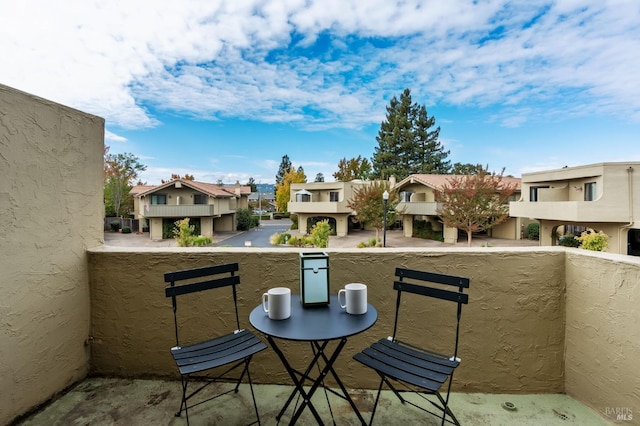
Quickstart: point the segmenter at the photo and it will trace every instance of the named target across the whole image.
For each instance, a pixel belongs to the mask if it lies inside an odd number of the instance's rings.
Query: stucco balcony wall
[[[152,205],[148,206],[148,211],[144,211],[143,214],[146,217],[165,217],[169,218],[180,217],[207,217],[215,215],[215,205],[205,204],[203,205]]]
[[[609,407],[638,407],[640,397],[636,382],[640,362],[635,354],[640,353],[640,333],[635,325],[640,322],[640,314],[635,307],[639,300],[640,261],[626,256],[571,250],[559,247],[534,248],[425,249],[329,249],[331,291],[336,292],[348,282],[361,282],[369,285],[369,301],[378,309],[379,320],[371,329],[350,339],[335,368],[350,388],[375,388],[378,383],[374,376],[350,357],[377,338],[389,336],[392,326],[395,296],[391,287],[395,266],[401,266],[469,276],[471,280],[470,303],[463,309],[460,354],[464,364],[457,372],[453,388],[459,392],[520,393],[566,393],[602,413]],[[238,291],[242,327],[249,327],[248,314],[260,303],[261,295],[271,287],[286,286],[298,293],[298,250],[264,249],[259,253],[245,249],[152,248],[132,250],[105,246],[89,251],[91,299],[91,374],[132,377],[177,377],[169,352],[174,340],[171,305],[164,295],[163,273],[167,271],[228,262],[239,262],[242,282]],[[408,300],[408,333],[400,336],[424,344],[444,339],[451,330],[446,321],[454,313],[416,299]],[[233,317],[227,308],[232,300],[223,297],[212,301],[197,297],[179,307],[181,316],[204,321],[210,327],[194,327],[194,339],[234,327]],[[290,384],[282,365],[270,349],[254,357],[252,376],[257,383]],[[305,345],[291,343],[282,345],[300,365],[308,363]]]
[[[398,203],[396,210],[406,215],[421,215],[438,216],[438,209],[441,208],[441,203],[431,202],[411,201],[413,202],[404,202]]]
[[[348,208],[346,201],[333,202],[329,201],[313,201],[309,202],[288,202],[288,211],[299,213],[317,213],[318,215],[323,214],[339,213],[348,214],[352,212],[352,209]]]
[[[528,202],[511,202],[509,206],[509,216],[575,222],[615,222],[624,223],[629,220],[629,211],[628,206],[619,204],[613,204],[608,200],[599,200],[595,201],[550,201]]]
[[[400,266],[471,276],[470,303],[463,311],[460,355],[464,361],[454,383],[455,390],[474,392],[518,392],[527,393],[564,392],[564,297],[565,291],[564,272],[565,256],[562,250],[454,250],[426,251],[417,249],[363,250],[330,251],[330,289],[334,294],[348,282],[361,282],[369,285],[369,300],[379,311],[379,320],[373,328],[351,339],[336,367],[351,387],[374,388],[377,384],[376,378],[351,360],[351,356],[374,340],[390,335],[396,296],[391,287],[395,267]],[[261,300],[262,294],[272,287],[287,286],[297,293],[299,284],[299,251],[281,249],[261,250],[260,254],[242,249],[230,249],[226,251],[165,249],[127,250],[106,247],[89,252],[92,324],[91,372],[100,375],[151,376],[175,376],[175,371],[168,349],[175,344],[171,303],[164,296],[163,272],[225,262],[239,262],[242,282],[240,289],[240,315],[248,328],[248,314]],[[453,331],[449,325],[456,313],[422,300],[408,300],[406,339],[424,343],[443,340]],[[193,328],[200,338],[234,326],[229,298],[207,300],[199,296],[179,305],[179,314],[202,321],[211,326]],[[288,379],[279,361],[270,350],[256,356],[253,378],[261,383],[288,383]],[[302,352],[300,345],[290,344],[284,350]]]

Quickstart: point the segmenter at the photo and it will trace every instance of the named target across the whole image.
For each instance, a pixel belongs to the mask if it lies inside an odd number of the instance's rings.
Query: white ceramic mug
[[[268,290],[268,292],[263,294],[262,301],[263,311],[268,314],[269,318],[275,320],[281,320],[289,318],[291,314],[291,291],[289,288],[281,287],[277,287]]]
[[[346,308],[347,313],[355,315],[360,315],[367,312],[367,287],[365,284],[357,283],[351,283],[346,285],[344,289],[339,290],[338,295],[338,302],[343,309]],[[341,295],[344,294],[345,303],[341,303]]]

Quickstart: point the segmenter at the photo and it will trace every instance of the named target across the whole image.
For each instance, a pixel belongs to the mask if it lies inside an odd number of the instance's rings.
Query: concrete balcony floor
[[[180,401],[181,386],[179,381],[148,380],[108,378],[89,378],[73,387],[67,392],[15,424],[24,426],[55,425],[186,425],[185,416],[177,419],[174,415]],[[462,425],[579,425],[583,426],[611,424],[597,413],[566,395],[556,394],[515,395],[466,393],[453,393],[449,405]],[[239,394],[230,394],[193,408],[189,411],[190,425],[243,425],[255,420],[248,384],[241,384]],[[390,391],[384,391],[375,416],[375,425],[440,425],[438,419],[409,405],[403,405]],[[293,388],[280,385],[254,385],[262,425],[278,425],[275,417]],[[336,425],[357,425],[358,420],[347,402],[329,393],[330,404]],[[376,392],[367,390],[355,390],[350,393],[365,419],[369,420]],[[320,388],[312,399],[326,425],[331,423],[331,415],[324,392]],[[307,425],[316,423],[309,410],[305,410],[298,424]],[[280,421],[286,425],[292,415],[290,408]],[[502,407],[505,402],[513,403],[517,409],[511,411]],[[229,384],[214,384],[209,389],[216,392],[215,385],[229,388]]]

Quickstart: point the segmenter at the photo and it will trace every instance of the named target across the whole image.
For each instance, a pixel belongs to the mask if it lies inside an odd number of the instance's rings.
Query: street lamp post
[[[259,204],[258,225],[260,228],[261,224],[262,208],[261,189],[261,179],[259,182],[259,186],[257,186],[258,194]]]
[[[386,239],[387,219],[387,205],[389,197],[389,193],[385,190],[382,195],[383,199],[384,212],[383,231],[383,247],[386,247]]]

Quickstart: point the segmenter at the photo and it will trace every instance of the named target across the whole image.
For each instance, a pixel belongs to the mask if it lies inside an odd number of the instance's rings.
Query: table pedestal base
[[[320,426],[324,424],[317,410],[312,403],[311,399],[319,387],[322,386],[326,393],[328,391],[348,401],[363,426],[367,424],[332,366],[334,364],[347,341],[346,337],[339,339],[336,347],[331,354],[327,351],[330,340],[318,341],[314,341],[310,342],[314,356],[305,371],[301,372],[293,368],[277,345],[274,338],[268,335],[266,337],[272,347],[280,359],[294,384],[295,388],[276,418],[279,421],[297,394],[302,398],[302,403],[295,411],[291,419],[289,424],[294,425],[304,410],[307,406]],[[324,386],[324,379],[330,372],[343,394],[341,394]],[[321,371],[316,378],[310,377],[315,365]],[[304,388],[305,380],[310,380],[312,383],[307,393]],[[321,366],[321,359],[325,366]]]

